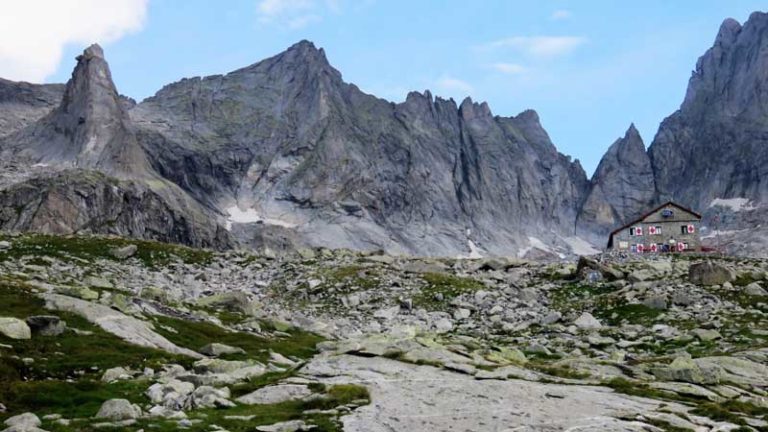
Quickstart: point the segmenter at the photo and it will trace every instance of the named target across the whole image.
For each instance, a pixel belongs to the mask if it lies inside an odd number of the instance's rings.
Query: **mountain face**
[[[641,137],[633,123],[623,137],[614,142],[603,157],[594,174],[590,186],[590,191],[583,205],[577,221],[577,227],[579,234],[591,239],[596,243],[600,244],[610,230],[638,216],[653,205],[656,199],[656,193],[654,173],[650,160]]]
[[[223,212],[252,214],[253,228],[261,230],[267,225],[291,226],[305,245],[373,249],[382,248],[392,252],[437,255],[469,254],[470,242],[489,254],[511,254],[528,245],[530,236],[572,235],[575,215],[588,183],[579,164],[558,153],[532,110],[510,118],[493,116],[487,104],[464,100],[459,106],[452,100],[434,98],[429,92],[409,94],[404,103],[394,104],[366,94],[342,80],[340,73],[328,64],[324,51],[305,41],[270,59],[222,76],[188,79],[167,86],[130,111],[156,170],[202,202]]]
[[[16,132],[33,123],[53,110],[61,101],[65,86],[58,84],[48,84],[40,85],[8,81],[0,78],[0,138]]]
[[[145,152],[139,144],[134,127],[126,110],[127,104],[117,93],[101,48],[94,44],[77,58],[77,65],[63,92],[61,86],[37,86],[25,84],[5,84],[4,100],[22,107],[13,112],[34,114],[20,122],[10,122],[12,132],[0,138],[0,152],[3,167],[0,177],[0,229],[16,231],[36,231],[61,234],[86,233],[114,234],[222,249],[234,246],[234,242],[229,233],[216,224],[214,213],[191,198],[174,184],[165,180],[152,170]],[[51,106],[58,93],[58,106]]]
[[[139,145],[127,114],[113,83],[110,71],[100,46],[94,45],[85,50],[77,59],[77,64],[58,107],[30,127],[21,130],[5,138],[6,149],[34,163],[47,164],[64,164],[76,167],[95,169],[123,178],[149,177],[149,164],[143,151]]]
[[[558,153],[533,110],[511,117],[494,116],[487,104],[434,97],[429,91],[410,93],[403,103],[392,103],[361,92],[330,65],[323,50],[304,40],[275,56],[225,75],[186,79],[168,85],[138,105],[118,95],[100,47],[86,48],[66,86],[0,82],[0,200],[7,209],[0,214],[0,228],[57,232],[103,232],[220,248],[239,246],[285,250],[314,246],[441,256],[511,255],[552,257],[583,244],[575,235],[601,245],[606,233],[661,201],[671,199],[703,212],[715,228],[750,233],[768,213],[763,205],[768,197],[768,15],[755,12],[743,26],[732,20],[725,20],[713,46],[699,61],[680,109],[664,121],[648,151],[634,125],[609,148],[590,182],[578,162]]]
[[[660,196],[672,197],[697,208],[705,209],[717,198],[743,198],[757,202],[768,202],[768,14],[755,12],[743,26],[730,18],[723,23],[713,46],[699,59],[690,81],[685,99],[680,109],[662,122],[658,133],[649,150]],[[706,178],[706,182],[692,181]]]
[[[698,61],[690,80],[685,98],[679,110],[665,119],[646,154],[640,136],[631,128],[625,137],[614,144],[603,158],[591,182],[590,190],[578,217],[578,233],[597,242],[612,229],[630,220],[658,202],[672,200],[701,212],[717,246],[748,254],[765,253],[763,246],[768,240],[759,228],[768,216],[768,96],[768,13],[754,12],[743,26],[731,18],[723,22],[713,45]],[[727,232],[724,239],[716,232]]]

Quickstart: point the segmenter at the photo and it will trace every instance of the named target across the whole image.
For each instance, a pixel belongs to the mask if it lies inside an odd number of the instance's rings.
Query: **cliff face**
[[[12,123],[11,132],[0,138],[2,174],[0,178],[0,229],[16,231],[36,231],[52,233],[78,233],[87,232],[121,235],[217,248],[231,247],[235,244],[228,232],[216,224],[214,212],[195,201],[174,184],[165,180],[153,170],[137,139],[134,127],[125,108],[130,105],[117,94],[107,63],[99,46],[94,44],[79,56],[72,77],[63,90],[61,86],[36,86],[20,83],[3,85],[2,100],[17,107],[13,112],[34,114],[23,122]],[[59,99],[52,109],[57,94]]]
[[[594,174],[590,186],[590,191],[579,214],[577,225],[580,234],[598,243],[602,242],[609,231],[638,216],[653,205],[656,199],[654,172],[643,142],[636,128],[631,124],[624,137],[615,141],[603,157]]]
[[[768,14],[755,12],[743,26],[730,18],[723,23],[713,46],[699,60],[690,80],[686,96],[680,110],[664,120],[649,150],[655,174],[659,196],[672,197],[696,208],[707,208],[716,198],[743,198],[757,202],[766,202],[768,198],[768,85]]]
[[[66,87],[0,81],[0,191],[15,207],[30,202],[45,210],[50,196],[78,203],[77,218],[25,207],[22,212],[4,212],[0,225],[12,229],[96,230],[216,247],[268,245],[281,250],[310,245],[426,255],[503,255],[554,256],[580,243],[575,234],[601,245],[607,232],[667,198],[706,213],[708,222],[717,215],[722,227],[750,231],[763,216],[768,183],[768,15],[755,12],[743,26],[732,20],[724,21],[713,47],[699,60],[681,108],[663,122],[647,153],[634,125],[610,147],[590,182],[579,164],[557,151],[533,110],[511,117],[494,116],[487,104],[434,97],[429,91],[411,93],[398,105],[361,92],[329,64],[324,51],[306,40],[271,58],[224,75],[187,79],[168,85],[138,105],[119,96],[100,47],[94,45],[83,52]],[[117,197],[147,210],[129,211],[93,183],[117,184]],[[137,227],[107,206],[142,221]],[[40,180],[43,176],[57,188],[52,195]],[[112,221],[82,225],[83,218]],[[49,175],[62,170],[74,170],[79,174]],[[76,199],[98,193],[105,199]]]
[[[361,92],[356,86],[343,82],[340,74],[327,62],[324,51],[307,42],[300,42],[281,54],[227,75],[184,80],[167,86],[131,111],[131,116],[142,130],[141,139],[157,170],[203,202],[226,211],[251,212],[262,220],[293,226],[307,244],[435,255],[469,254],[468,240],[489,253],[510,255],[528,244],[528,236],[572,235],[575,214],[588,184],[579,164],[557,152],[533,111],[509,118],[493,116],[487,104],[477,104],[468,98],[458,106],[454,101],[435,98],[428,92],[409,94],[405,103],[393,104]]]
[[[59,84],[48,84],[40,85],[21,82],[13,82],[0,78],[0,138],[14,133],[35,122],[53,110],[60,102],[66,86]]]
[[[704,221],[711,239],[716,238],[715,231],[729,231],[725,239],[718,235],[717,246],[742,253],[752,254],[765,252],[750,246],[764,244],[762,232],[758,228],[768,214],[766,207],[768,203],[768,14],[755,12],[743,26],[730,18],[723,22],[713,45],[698,61],[689,83],[685,99],[678,110],[663,121],[647,153],[638,134],[631,129],[623,139],[616,142],[604,156],[591,182],[590,190],[578,218],[578,232],[596,242],[605,239],[606,233],[658,203],[671,200],[704,213]]]

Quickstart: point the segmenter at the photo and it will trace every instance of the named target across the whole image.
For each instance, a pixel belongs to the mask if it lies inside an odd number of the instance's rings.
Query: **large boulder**
[[[2,334],[9,338],[22,340],[31,338],[31,330],[27,323],[20,319],[9,317],[0,317],[0,334]]]
[[[237,402],[244,404],[251,405],[259,404],[260,405],[275,404],[295,400],[303,399],[311,395],[312,391],[305,385],[295,384],[282,384],[265,387],[243,396],[237,399]]]
[[[39,428],[41,425],[41,421],[36,414],[28,413],[21,414],[7,419],[4,423],[8,427],[2,431],[4,432],[46,432]]]
[[[110,255],[117,259],[122,260],[132,257],[137,252],[138,248],[135,244],[131,244],[123,247],[117,248],[110,250]]]
[[[65,332],[67,328],[66,323],[57,316],[49,315],[39,315],[37,316],[31,316],[26,319],[27,324],[33,333],[42,335],[43,336],[56,336]]]
[[[722,375],[722,369],[717,367],[701,366],[691,358],[687,356],[679,356],[672,361],[671,365],[652,368],[651,372],[657,379],[669,381],[680,381],[695,384],[705,384],[703,385],[717,384],[721,381]]]
[[[211,343],[206,345],[199,350],[199,352],[205,355],[214,357],[218,357],[223,355],[234,354],[244,354],[245,352],[242,348],[234,347],[227,345],[219,343]]]
[[[580,256],[577,266],[577,273],[582,279],[586,279],[591,272],[597,272],[601,275],[603,279],[610,281],[619,280],[624,278],[624,274],[623,272],[612,267],[601,263],[592,257]]]
[[[735,272],[731,269],[721,264],[710,261],[705,261],[691,265],[689,269],[689,281],[694,284],[708,286],[721,285],[727,282],[732,282],[735,278]]]
[[[103,403],[95,417],[101,419],[105,419],[117,421],[126,420],[130,420],[140,418],[142,414],[140,407],[125,399],[112,399]]]
[[[574,325],[580,329],[585,330],[591,330],[600,329],[602,326],[601,322],[598,320],[591,314],[585,311],[581,316],[574,321]]]

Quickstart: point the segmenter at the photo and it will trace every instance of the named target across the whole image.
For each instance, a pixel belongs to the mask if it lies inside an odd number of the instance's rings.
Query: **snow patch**
[[[752,204],[750,200],[746,198],[730,198],[726,199],[716,198],[711,203],[709,207],[713,207],[718,206],[729,208],[733,211],[736,212],[748,210],[751,210],[755,208]]]
[[[32,168],[44,168],[49,166],[49,164],[45,163],[37,163],[33,165],[32,164]]]
[[[518,251],[518,257],[522,258],[529,252],[533,249],[538,249],[547,252],[553,252],[549,246],[539,239],[535,237],[529,236],[528,238],[529,246],[522,249]],[[557,255],[562,257],[562,254],[558,254]]]
[[[473,259],[482,258],[483,256],[479,248],[472,240],[468,240],[468,245],[470,252],[467,258]]]
[[[592,244],[581,238],[574,236],[562,238],[563,240],[570,248],[573,254],[578,255],[591,255],[598,254],[601,252],[594,248]]]
[[[232,206],[226,209],[229,216],[226,222],[226,229],[231,231],[232,223],[262,223],[270,225],[280,226],[286,228],[295,228],[297,225],[293,223],[279,219],[271,218],[265,218],[253,208],[248,208],[244,210],[241,209],[237,206]]]

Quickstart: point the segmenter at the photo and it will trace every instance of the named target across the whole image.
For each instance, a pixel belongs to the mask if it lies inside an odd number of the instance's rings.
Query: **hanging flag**
[[[687,230],[689,234],[691,234],[695,232],[695,228],[693,224],[689,224],[687,227]]]
[[[655,235],[656,233],[656,227],[654,226],[650,226],[648,230],[649,231],[649,235]]]
[[[639,245],[638,243],[637,248],[638,253],[643,253],[644,251],[644,245],[640,244]]]
[[[658,249],[656,244],[655,243],[650,245],[650,251],[655,253],[656,251],[657,253],[657,249]]]
[[[641,236],[643,235],[643,231],[642,227],[636,227],[635,232],[637,236]]]
[[[685,244],[681,242],[678,242],[677,245],[677,249],[679,252],[683,252],[685,249]]]

